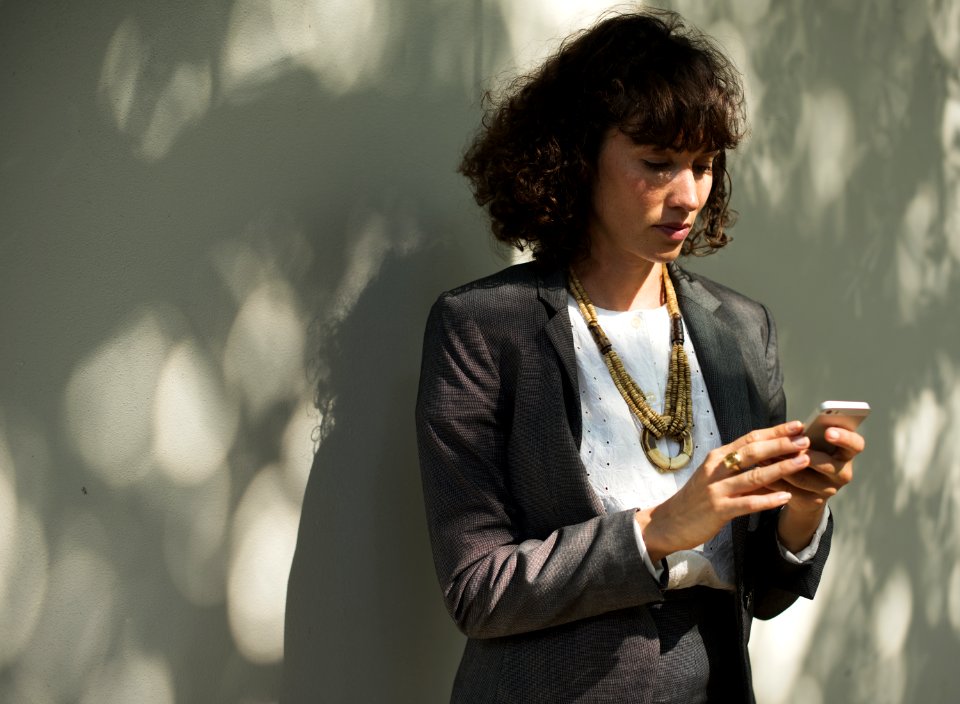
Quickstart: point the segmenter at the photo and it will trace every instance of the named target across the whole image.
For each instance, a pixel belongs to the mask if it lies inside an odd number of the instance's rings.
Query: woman
[[[737,72],[705,37],[684,27],[677,14],[658,12],[611,16],[572,40],[493,108],[460,167],[489,213],[496,238],[533,251],[534,260],[446,293],[435,303],[426,330],[417,419],[426,508],[436,567],[449,611],[468,639],[451,698],[456,702],[674,702],[753,701],[747,645],[752,617],[772,618],[800,596],[813,597],[829,548],[832,527],[826,501],[852,478],[852,460],[864,447],[859,434],[832,430],[833,455],[810,451],[799,422],[787,423],[774,325],[765,307],[675,264],[678,255],[711,252],[727,244],[729,185],[725,155],[743,135],[742,87]]]

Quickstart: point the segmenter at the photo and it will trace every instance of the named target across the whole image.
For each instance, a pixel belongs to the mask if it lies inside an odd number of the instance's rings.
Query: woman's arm
[[[558,528],[540,540],[521,533],[517,502],[510,492],[508,472],[507,435],[512,413],[512,383],[501,375],[501,353],[490,350],[488,339],[454,295],[441,298],[431,312],[425,336],[417,412],[417,428],[426,511],[436,568],[448,609],[461,630],[471,637],[497,637],[548,627],[614,610],[663,599],[661,590],[638,554],[633,525],[633,511],[625,511]],[[536,438],[532,438],[530,451],[536,453]]]
[[[772,618],[790,606],[797,597],[814,598],[830,548],[833,528],[833,518],[831,514],[813,557],[799,564],[783,558],[781,546],[795,554],[809,545],[821,523],[827,500],[852,479],[852,460],[863,448],[862,437],[845,431],[840,438],[836,438],[843,447],[833,459],[811,450],[809,468],[771,486],[771,488],[792,493],[791,501],[780,510],[762,515],[757,529],[750,534],[747,548],[748,573],[755,576],[755,615],[762,619]],[[767,320],[767,331],[765,357],[769,374],[769,394],[770,422],[779,422],[785,416],[785,406],[782,375],[777,349],[776,327],[770,313],[764,308]]]

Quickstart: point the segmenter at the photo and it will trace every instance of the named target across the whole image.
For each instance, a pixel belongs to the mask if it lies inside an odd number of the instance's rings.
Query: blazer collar
[[[569,317],[566,313],[568,296],[567,272],[563,269],[540,271],[538,278],[538,297],[546,307],[549,318],[544,330],[560,358],[565,373],[573,388],[577,389],[577,367],[572,332]]]
[[[566,307],[567,297],[567,277],[566,270],[561,268],[538,270],[537,275],[538,298],[546,304],[552,314]]]

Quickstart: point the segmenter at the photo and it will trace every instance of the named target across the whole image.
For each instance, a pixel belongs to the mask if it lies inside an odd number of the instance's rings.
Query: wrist
[[[781,545],[791,552],[796,553],[803,549],[809,544],[821,522],[826,508],[826,504],[814,507],[809,510],[800,510],[787,504],[781,508],[778,517],[777,533]]]
[[[636,510],[634,518],[639,526],[648,555],[652,563],[657,564],[672,551],[665,546],[658,533],[657,526],[654,516],[654,508]]]

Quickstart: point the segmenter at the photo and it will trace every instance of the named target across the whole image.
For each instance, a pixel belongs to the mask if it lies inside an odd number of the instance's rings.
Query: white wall
[[[477,121],[483,80],[532,63],[604,7],[599,2],[482,0],[212,0],[51,4],[5,0],[0,12],[0,701],[36,704],[71,702],[271,702],[441,702],[449,689],[462,641],[443,611],[426,541],[411,420],[424,315],[438,292],[501,266],[455,165]],[[818,3],[728,0],[673,5],[728,46],[747,76],[753,133],[734,164],[735,202],[742,215],[731,248],[693,266],[770,304],[779,322],[791,410],[800,417],[822,397],[867,398],[875,407],[856,481],[837,500],[835,549],[818,597],[754,631],[756,687],[763,703],[948,701],[960,674],[960,338],[955,307],[960,284],[960,2]],[[311,409],[315,378],[322,413]]]

